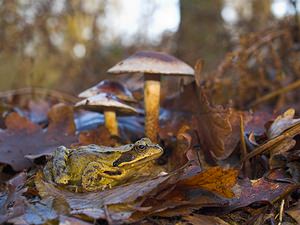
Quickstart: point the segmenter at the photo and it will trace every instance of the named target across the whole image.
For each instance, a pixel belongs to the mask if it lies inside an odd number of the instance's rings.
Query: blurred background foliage
[[[250,32],[263,30],[275,24],[282,19],[290,20],[295,13],[295,1],[283,0],[216,0],[212,1],[202,0],[133,0],[129,1],[115,0],[0,0],[0,91],[30,86],[54,89],[72,94],[76,94],[84,89],[93,85],[103,79],[112,78],[105,73],[108,69],[122,59],[141,49],[150,49],[158,51],[164,51],[174,55],[193,66],[199,57],[205,60],[205,71],[213,71],[225,56],[226,52],[233,50],[239,41]],[[134,88],[136,82],[130,82],[130,87]],[[170,86],[176,89],[176,84]],[[122,77],[117,79],[127,79]]]

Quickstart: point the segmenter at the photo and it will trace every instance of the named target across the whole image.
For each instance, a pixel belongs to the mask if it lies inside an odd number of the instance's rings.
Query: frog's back
[[[120,152],[116,152],[102,151],[96,146],[97,148],[92,147],[88,146],[84,146],[77,149],[73,149],[70,153],[68,161],[68,170],[72,180],[74,184],[75,183],[80,182],[83,172],[89,163],[94,162],[100,162],[104,164],[112,166],[113,161],[117,159],[120,155],[121,154]]]

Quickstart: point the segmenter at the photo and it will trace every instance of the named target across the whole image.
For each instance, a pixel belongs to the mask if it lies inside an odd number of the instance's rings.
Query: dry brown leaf
[[[211,105],[201,87],[197,86],[195,82],[193,82],[186,86],[185,86],[183,91],[176,96],[163,102],[163,106],[168,109],[175,111],[188,112],[192,115],[193,119],[187,122],[183,121],[197,131],[200,139],[202,149],[207,152],[208,152],[217,159],[226,159],[233,151],[239,142],[240,136],[240,116],[243,115],[244,123],[246,125],[251,116],[247,113],[237,111],[232,108],[225,108],[219,105],[215,106]],[[168,132],[168,127],[164,130],[164,134]],[[171,129],[169,132],[174,134],[174,130]],[[171,123],[175,124],[176,119]]]
[[[198,174],[187,179],[181,181],[179,184],[181,186],[196,188],[201,188],[222,196],[227,198],[231,198],[234,197],[234,193],[232,190],[237,181],[237,179],[238,171],[234,169],[224,169],[220,167],[212,167]]]
[[[183,219],[184,220],[185,220],[191,224],[197,224],[214,225],[228,225],[230,224],[217,217],[211,216],[201,215],[197,214],[193,214],[193,215],[184,216]]]
[[[300,186],[292,183],[276,182],[277,179],[282,180],[282,174],[279,170],[275,170],[270,174],[268,178],[262,178],[255,180],[249,180],[245,179],[238,182],[238,187],[240,194],[236,197],[230,200],[230,203],[228,207],[229,211],[239,208],[244,207],[256,202],[268,202],[272,204],[279,199],[284,198],[288,194]]]
[[[288,215],[292,217],[299,225],[300,223],[300,203],[298,202],[299,203],[295,206],[285,211]]]
[[[272,169],[281,167],[282,168],[286,167],[286,163],[287,152],[295,146],[296,142],[295,140],[290,137],[287,137],[287,138],[283,140],[276,146],[270,150],[269,166],[271,170]]]
[[[300,125],[298,122],[297,124],[284,131],[281,135],[277,136],[274,138],[259,146],[249,153],[242,161],[242,163],[257,155],[261,154],[267,151],[272,151],[272,149],[276,148],[281,142],[288,138],[288,139],[295,138],[293,137],[300,133]]]
[[[185,125],[180,128],[179,127],[179,131],[176,136],[176,142],[174,142],[172,147],[172,152],[168,160],[168,171],[174,171],[174,170],[179,168],[186,164],[188,161],[187,152],[191,149],[192,143],[192,137],[190,133],[188,133],[191,129],[187,126]]]
[[[5,124],[8,130],[12,132],[18,132],[33,133],[41,129],[39,126],[31,122],[31,121],[24,117],[19,116],[19,114],[15,112],[12,112],[7,116],[5,120]]]
[[[294,119],[295,111],[294,109],[287,109],[289,110],[285,111],[283,115],[279,115],[271,125],[267,133],[269,139],[272,139],[278,136],[284,132],[286,130],[299,123],[300,123],[300,119]]]
[[[195,115],[194,119],[200,139],[201,145],[204,150],[210,152],[212,156],[219,160],[225,159],[233,152],[237,145],[240,139],[240,119],[242,115],[246,125],[249,120],[249,116],[245,113],[236,111],[231,108],[224,108],[220,106],[211,106],[206,96],[203,91],[199,88],[197,89],[198,97],[198,110]]]
[[[145,196],[155,189],[162,183],[170,179],[170,175],[162,176],[152,179],[153,180],[138,181],[125,185],[120,186],[100,192],[80,193],[74,193],[66,190],[60,189],[54,184],[44,181],[41,173],[37,173],[35,180],[35,183],[40,195],[44,198],[53,197],[59,199],[64,199],[69,205],[71,215],[83,214],[94,219],[100,219],[98,218],[106,219],[108,213],[113,221],[124,220],[128,219],[134,211],[136,211],[145,199],[137,199]]]
[[[58,131],[59,131],[61,135],[74,135],[76,128],[74,121],[74,116],[73,107],[71,106],[67,106],[62,103],[60,103],[53,106],[48,113],[49,123],[49,125],[47,129],[48,133],[54,133]]]
[[[97,128],[98,129],[87,131],[81,132],[79,136],[79,144],[81,145],[85,145],[94,144],[108,146],[114,146],[117,144],[117,140],[111,136],[107,128],[103,126],[101,126]]]
[[[62,104],[52,107],[49,113],[49,118],[50,122],[48,131],[44,132],[42,128],[16,113],[12,113],[7,116],[5,122],[7,129],[0,132],[0,153],[1,155],[0,162],[11,166],[15,171],[19,171],[29,167],[33,164],[31,161],[24,157],[33,158],[45,154],[49,154],[55,150],[58,146],[63,145],[69,146],[72,143],[76,142],[75,129],[73,118],[73,108],[70,106],[60,105]]]

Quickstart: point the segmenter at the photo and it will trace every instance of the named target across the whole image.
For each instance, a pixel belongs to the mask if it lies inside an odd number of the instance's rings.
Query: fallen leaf
[[[265,151],[270,151],[276,147],[281,142],[286,139],[290,139],[295,137],[296,135],[300,133],[300,125],[298,122],[297,124],[284,131],[281,135],[277,136],[274,138],[269,140],[265,143],[259,146],[249,153],[246,156],[242,161],[242,163],[243,163],[251,158],[255,156],[267,152]]]
[[[133,214],[130,219],[130,222],[135,222],[149,216],[155,216],[170,217],[174,216],[187,215],[200,208],[211,207],[225,207],[228,203],[228,199],[223,198],[211,192],[201,189],[188,188],[184,189],[175,189],[171,187],[173,186],[168,186],[165,191],[156,196],[152,196],[146,200],[142,207],[150,207],[150,209],[146,211],[138,211]]]
[[[49,129],[45,132],[42,128],[16,113],[12,113],[7,116],[5,122],[7,129],[0,132],[0,153],[1,155],[0,162],[11,166],[16,172],[32,166],[32,161],[24,157],[33,158],[45,154],[51,154],[58,146],[63,145],[69,146],[72,143],[76,142],[75,127],[73,120],[73,110],[71,106],[59,105],[53,106],[49,113],[49,119],[51,122],[49,125]],[[60,115],[58,112],[62,113],[64,115]],[[64,119],[59,118],[60,116]]]
[[[299,185],[292,183],[283,182],[277,181],[276,183],[276,179],[282,179],[282,175],[279,171],[275,170],[273,173],[269,174],[268,178],[262,178],[255,180],[243,179],[245,180],[239,180],[238,185],[238,189],[240,190],[240,194],[236,197],[231,199],[227,210],[231,211],[239,208],[244,207],[256,202],[267,202],[273,204],[278,200],[285,197],[288,194],[299,187]]]
[[[177,133],[176,143],[175,140],[172,147],[172,151],[170,156],[168,159],[168,171],[174,171],[174,170],[179,168],[186,164],[188,161],[187,154],[188,152],[191,148],[192,143],[192,139],[191,135],[187,132],[190,130],[188,126],[184,126],[179,129],[178,135]]]
[[[9,220],[24,214],[25,210],[26,203],[26,199],[22,194],[27,190],[24,187],[25,182],[26,178],[26,174],[22,172],[7,182],[7,191],[3,196],[2,200],[0,200],[0,224],[1,224]]]
[[[48,113],[49,123],[48,127],[47,129],[48,133],[52,134],[58,131],[59,131],[61,136],[66,135],[64,136],[70,135],[70,136],[74,135],[75,131],[76,131],[76,127],[74,121],[73,108],[74,107],[65,105],[62,103],[60,103],[53,106]]]
[[[224,169],[220,167],[212,167],[196,175],[184,180],[180,181],[178,185],[180,186],[184,186],[186,188],[199,188],[207,190],[226,198],[230,198],[234,197],[234,193],[232,190],[237,181],[238,170],[232,169]]]
[[[290,137],[287,137],[287,138],[281,141],[280,143],[270,150],[270,152],[269,165],[270,169],[279,168],[281,167],[282,168],[286,167],[287,159],[287,152],[295,146],[296,142],[295,140]]]
[[[194,124],[196,125],[199,136],[201,146],[205,151],[209,151],[213,157],[219,160],[225,159],[230,156],[236,147],[240,140],[240,119],[243,115],[244,123],[245,125],[249,119],[248,115],[244,113],[235,110],[231,108],[224,108],[220,105],[216,106],[211,106],[204,92],[199,88],[194,90],[198,93],[197,103],[198,109],[194,117]]]
[[[91,225],[94,223],[89,223],[84,221],[77,218],[65,216],[60,215],[62,216],[59,216],[59,225],[69,225],[67,224],[74,225]]]
[[[157,186],[171,178],[171,175],[162,176],[152,179],[153,180],[138,181],[125,185],[120,186],[99,192],[89,193],[74,193],[66,190],[58,189],[54,184],[44,181],[41,173],[37,173],[35,180],[35,183],[40,195],[44,198],[52,197],[64,199],[69,205],[71,215],[83,214],[94,219],[100,219],[98,218],[106,219],[108,213],[113,221],[124,220],[124,221],[130,217],[134,211],[136,211],[143,201],[143,199],[138,197],[144,197],[152,191],[157,188]]]
[[[300,204],[298,201],[297,205],[285,211],[288,215],[292,217],[299,225],[300,223]]]
[[[12,132],[18,132],[33,133],[41,129],[39,126],[33,123],[25,117],[19,116],[19,114],[15,112],[12,112],[7,116],[5,120],[5,124],[8,130]]]
[[[192,113],[180,112],[174,111],[164,110],[163,114],[164,114],[163,118],[160,118],[160,122],[159,137],[164,140],[170,138],[175,137],[179,131],[181,127],[190,125],[192,115],[190,114]]]
[[[271,125],[268,130],[267,134],[269,139],[272,139],[278,136],[284,132],[286,130],[299,123],[300,123],[300,119],[294,119],[295,111],[294,109],[287,109],[289,110],[285,111],[283,115],[279,115]]]
[[[197,224],[214,225],[229,225],[229,223],[225,222],[225,221],[217,217],[211,216],[201,215],[197,214],[193,214],[193,215],[184,216],[182,219],[186,221],[190,224]]]
[[[164,188],[159,194],[149,197],[142,206],[147,207],[151,206],[151,209],[145,212],[137,212],[131,217],[132,221],[135,221],[149,215],[164,216],[172,216],[185,215],[191,213],[193,210],[205,207],[223,207],[229,203],[227,196],[233,196],[233,193],[231,189],[234,186],[237,174],[237,170],[230,169],[226,170],[218,167],[214,167],[204,171],[187,179],[181,179],[187,175],[192,173],[186,170],[183,176],[180,177],[181,181],[175,181]],[[224,184],[220,185],[221,182],[228,182],[228,184]],[[193,170],[193,166],[189,169]],[[227,190],[220,190],[225,189]]]
[[[33,202],[29,204],[27,204],[26,209],[23,215],[10,221],[10,222],[14,222],[18,220],[25,221],[29,224],[37,225],[41,224],[45,224],[47,221],[52,220],[57,218],[58,216],[57,212],[53,209],[53,199],[51,198],[47,198],[49,199]]]
[[[266,131],[265,124],[270,121],[274,119],[274,115],[271,114],[263,111],[257,111],[253,113],[252,112],[250,121],[246,124],[245,129],[245,133],[251,133],[256,136],[263,135]]]
[[[110,133],[106,127],[102,126],[101,126],[96,129],[87,131],[81,132],[79,136],[79,144],[81,145],[85,145],[94,144],[106,146],[115,146],[117,143],[117,139],[112,137],[110,134]]]

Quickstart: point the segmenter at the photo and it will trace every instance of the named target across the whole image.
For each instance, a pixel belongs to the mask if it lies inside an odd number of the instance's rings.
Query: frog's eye
[[[143,151],[146,149],[146,145],[140,145],[142,144],[138,145],[136,149],[138,152],[142,152]]]
[[[144,145],[139,145],[138,148],[142,150],[146,148],[146,146]]]

